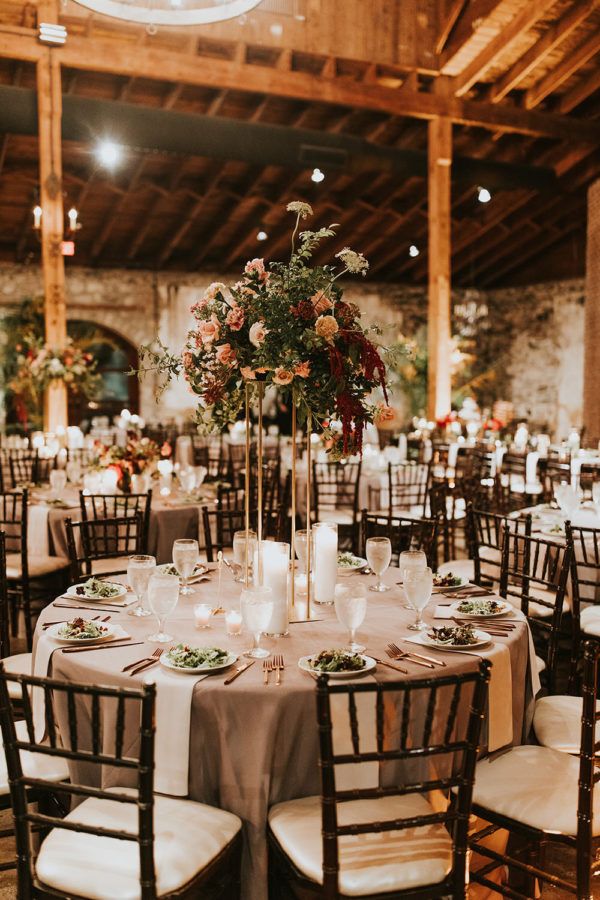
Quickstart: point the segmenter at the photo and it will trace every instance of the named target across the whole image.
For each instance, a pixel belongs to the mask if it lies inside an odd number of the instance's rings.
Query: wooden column
[[[585,446],[597,446],[600,439],[600,256],[600,180],[596,180],[590,187],[588,194],[587,245],[584,338],[583,423],[585,430]]]
[[[63,239],[64,218],[62,181],[61,130],[62,103],[60,63],[55,49],[46,49],[37,64],[37,76],[40,176],[40,204],[42,208],[41,233],[46,341],[53,347],[63,347],[67,338],[66,323],[65,282],[64,259],[61,252],[61,243]],[[44,405],[44,430],[55,431],[58,426],[67,427],[67,391],[64,383],[58,381],[46,393]]]
[[[428,205],[429,227],[428,252],[429,268],[428,321],[428,394],[427,413],[431,421],[444,416],[450,411],[451,397],[451,373],[450,366],[451,344],[451,208],[452,124],[450,120],[438,118],[428,122]]]

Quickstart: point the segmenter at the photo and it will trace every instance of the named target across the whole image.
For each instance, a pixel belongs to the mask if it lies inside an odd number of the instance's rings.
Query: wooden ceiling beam
[[[492,85],[488,98],[493,103],[498,103],[513,89],[519,85],[526,77],[588,17],[598,4],[598,0],[587,0],[587,2],[578,2],[570,9],[554,24],[549,28],[541,38],[535,41],[528,51],[509,68],[507,72]],[[561,112],[569,112],[561,108]]]
[[[455,27],[450,40],[447,44],[440,58],[440,69],[443,73],[445,68],[464,47],[481,25],[494,11],[503,0],[471,0]]]
[[[444,19],[437,37],[434,50],[437,54],[441,54],[444,49],[449,38],[465,6],[467,0],[450,0],[449,8],[444,11]]]
[[[559,242],[563,242],[565,238],[575,231],[586,227],[581,221],[574,221],[569,223],[558,233],[553,231],[544,233],[536,240],[526,244],[521,253],[514,253],[503,266],[495,267],[481,282],[481,287],[486,287],[492,283],[497,283],[498,279],[517,268],[521,265]]]
[[[155,80],[159,75],[161,80],[214,88],[218,90],[241,90],[303,100],[313,104],[316,99],[324,103],[378,111],[386,114],[427,120],[438,117],[447,118],[458,124],[573,141],[600,142],[600,125],[575,118],[540,112],[416,91],[407,92],[375,84],[351,81],[345,77],[327,78],[296,71],[287,72],[260,65],[205,58],[196,55],[159,50],[149,46],[140,47],[124,43],[122,47],[111,41],[71,36],[59,51],[62,64],[76,69],[105,72]],[[0,57],[37,60],[40,48],[32,33],[25,28],[16,33],[0,27]]]
[[[594,93],[600,89],[600,66],[597,66],[590,76],[584,78],[570,90],[562,96],[559,105],[559,109],[561,113],[568,113]]]
[[[138,162],[129,180],[128,179],[126,188],[117,201],[105,222],[93,244],[90,253],[92,261],[96,261],[103,249],[117,221],[121,216],[130,199],[132,194],[137,190],[143,171],[147,162],[147,157],[143,156]]]
[[[527,31],[554,6],[557,0],[529,0],[523,7],[499,32],[489,43],[465,68],[454,80],[454,92],[456,96],[460,97],[467,93],[482,77],[490,66],[494,64],[506,51],[514,41]]]
[[[600,51],[600,29],[597,29],[575,48],[566,53],[561,63],[553,69],[537,83],[526,92],[524,100],[524,105],[526,109],[530,110],[537,106],[548,96],[558,88]]]

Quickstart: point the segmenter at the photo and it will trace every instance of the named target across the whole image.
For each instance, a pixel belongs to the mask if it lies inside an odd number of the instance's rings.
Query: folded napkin
[[[113,598],[109,601],[89,599],[82,597],[77,597],[70,595],[64,595],[59,599],[66,605],[70,605],[73,609],[84,608],[85,606],[98,607],[105,607],[109,609],[116,607],[126,608],[137,603],[139,598],[134,594],[129,592],[125,595],[117,598]]]
[[[493,643],[485,647],[471,650],[466,648],[464,652],[490,660],[492,664],[489,687],[488,712],[487,718],[488,732],[488,751],[492,752],[513,742],[512,676],[509,646],[499,643]],[[416,635],[404,640],[421,645],[432,649],[430,644],[421,635]],[[481,626],[481,630],[485,630],[485,626]]]
[[[27,538],[27,548],[29,554],[37,556],[50,556],[48,519],[50,508],[46,505],[42,505],[30,504],[28,509]]]
[[[159,665],[151,669],[144,679],[146,683],[154,683],[156,687],[155,778],[155,788],[156,792],[177,796],[188,796],[190,729],[192,699],[195,685],[209,675],[189,675],[182,673],[167,671]]]
[[[46,632],[41,631],[39,635],[34,649],[33,666],[33,675],[40,677],[51,677],[51,660],[54,652],[68,646],[74,646],[59,643]],[[35,738],[38,742],[42,740],[46,729],[45,716],[45,699],[43,690],[35,687],[32,694],[32,706]],[[127,633],[119,624],[113,624],[114,639],[128,637]]]

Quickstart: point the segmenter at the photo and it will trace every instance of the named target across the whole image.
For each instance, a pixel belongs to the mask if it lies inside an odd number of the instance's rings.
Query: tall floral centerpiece
[[[146,473],[151,476],[155,472],[157,464],[160,460],[170,458],[172,451],[171,445],[166,442],[161,446],[148,437],[138,437],[133,431],[127,434],[127,443],[123,446],[112,445],[108,447],[98,441],[95,446],[96,456],[93,466],[100,470],[113,470],[117,477],[117,487],[125,493],[130,493],[132,486],[132,476]]]
[[[237,419],[245,403],[259,399],[259,458],[261,437],[260,418],[264,385],[272,385],[292,408],[294,435],[297,420],[309,436],[314,429],[321,431],[332,460],[361,452],[364,427],[382,412],[370,396],[374,388],[380,386],[387,401],[384,364],[380,348],[371,340],[377,329],[363,326],[359,307],[344,300],[340,279],[347,275],[366,275],[369,263],[362,254],[346,247],[336,254],[336,264],[312,266],[310,261],[322,241],[335,235],[335,225],[314,230],[301,230],[301,223],[314,213],[309,204],[298,201],[287,204],[287,210],[295,216],[289,261],[268,263],[258,258],[247,263],[240,280],[229,287],[219,282],[211,284],[201,299],[190,308],[195,321],[181,355],[172,355],[161,343],[141,348],[141,372],[158,371],[164,375],[163,388],[172,376],[183,374],[193,392],[199,396],[198,423],[205,432],[218,432]],[[307,507],[310,511],[310,457],[307,484]],[[258,459],[259,498],[262,467]]]

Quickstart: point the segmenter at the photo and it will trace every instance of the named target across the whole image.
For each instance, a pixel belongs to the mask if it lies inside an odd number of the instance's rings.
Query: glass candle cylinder
[[[287,542],[262,541],[261,545],[262,563],[262,586],[271,588],[273,603],[273,609],[269,624],[264,632],[270,635],[287,635],[289,622],[288,603],[288,585],[290,550]],[[258,587],[260,576],[258,562],[258,551],[256,551],[254,566],[254,582]]]
[[[239,635],[242,629],[242,617],[240,612],[236,610],[229,610],[226,614],[225,618],[227,634],[232,636]]]
[[[212,607],[206,604],[196,604],[194,607],[194,613],[195,627],[198,629],[209,628],[210,619],[212,614]]]
[[[313,592],[315,603],[330,604],[334,602],[334,598],[337,575],[338,531],[336,523],[319,522],[312,525],[312,533],[314,550],[313,563]]]

